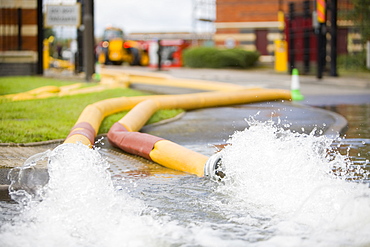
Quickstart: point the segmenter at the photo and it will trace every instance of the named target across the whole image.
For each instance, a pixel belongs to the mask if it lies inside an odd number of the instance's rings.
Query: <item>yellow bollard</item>
[[[50,57],[49,50],[49,41],[48,39],[44,39],[43,44],[43,69],[49,69],[49,62],[50,64],[49,57]]]
[[[43,67],[44,69],[48,69],[50,66],[50,42],[51,44],[54,40],[54,36],[50,36],[48,39],[44,39],[43,42]]]
[[[274,41],[275,49],[275,71],[280,72],[287,72],[288,68],[288,63],[287,46],[287,42],[284,40],[276,40]]]

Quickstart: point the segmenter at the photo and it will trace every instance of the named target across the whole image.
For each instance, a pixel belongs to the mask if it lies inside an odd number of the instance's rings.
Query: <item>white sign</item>
[[[81,23],[81,18],[80,3],[73,5],[47,5],[46,8],[45,22],[45,26],[50,27],[61,25],[66,25],[79,27]]]

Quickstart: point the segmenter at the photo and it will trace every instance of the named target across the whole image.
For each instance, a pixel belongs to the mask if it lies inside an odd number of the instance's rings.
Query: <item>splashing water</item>
[[[345,180],[354,173],[351,162],[347,156],[340,155],[331,145],[333,141],[327,137],[293,133],[277,127],[270,123],[259,123],[251,120],[249,129],[242,132],[236,132],[229,141],[229,145],[222,151],[223,161],[227,175],[224,186],[218,187],[218,192],[228,197],[227,203],[222,205],[229,211],[247,211],[248,215],[244,221],[239,217],[231,220],[254,225],[257,219],[265,231],[264,242],[260,242],[261,246],[267,243],[280,246],[285,246],[290,243],[294,246],[302,246],[355,245],[370,244],[370,190],[368,184],[349,182]]]
[[[345,245],[358,246],[370,244],[370,190],[365,183],[348,181],[356,172],[348,156],[339,154],[333,147],[333,140],[326,137],[294,133],[277,127],[269,122],[248,121],[249,128],[232,136],[227,147],[221,151],[227,176],[221,184],[186,174],[167,177],[150,176],[115,180],[107,170],[109,164],[101,155],[98,149],[91,149],[79,144],[65,144],[29,159],[23,167],[12,171],[12,197],[19,202],[19,213],[0,226],[0,246],[146,246],[334,246]],[[47,176],[32,172],[39,166],[47,168]],[[358,174],[366,178],[367,174]]]
[[[11,193],[14,199],[21,203],[22,207],[21,213],[14,219],[1,227],[0,236],[0,246],[107,246],[146,246],[155,245],[166,246],[168,240],[160,239],[167,234],[162,231],[168,227],[176,229],[176,224],[168,223],[164,228],[161,221],[157,221],[149,214],[144,215],[145,206],[142,202],[131,197],[121,191],[116,191],[109,174],[106,169],[108,165],[98,152],[83,145],[71,144],[63,144],[52,151],[48,151],[34,158],[22,168],[18,170],[19,174],[15,184],[22,180],[22,176],[29,176],[32,172],[26,170],[37,164],[38,159],[48,158],[48,166],[49,178],[47,184],[30,189],[29,183],[20,190],[13,189]],[[13,173],[13,178],[17,176]]]

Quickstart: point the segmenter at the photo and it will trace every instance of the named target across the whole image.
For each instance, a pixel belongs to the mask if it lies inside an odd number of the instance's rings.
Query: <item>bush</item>
[[[337,60],[338,66],[338,68],[342,68],[348,70],[353,70],[357,71],[362,70],[366,70],[366,56],[365,52],[361,52],[359,53],[354,54],[350,54],[342,55],[338,56],[338,62]]]
[[[235,49],[220,49],[212,47],[197,47],[185,50],[183,57],[185,66],[195,68],[245,68],[253,66],[257,61],[260,55],[257,51],[248,51],[241,49],[233,48]]]

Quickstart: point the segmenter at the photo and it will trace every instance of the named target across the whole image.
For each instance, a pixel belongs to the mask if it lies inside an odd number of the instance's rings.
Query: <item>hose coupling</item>
[[[210,157],[207,161],[204,168],[204,173],[205,177],[208,177],[216,181],[221,181],[221,179],[225,177],[225,174],[222,168],[222,154],[220,153],[216,153]]]

